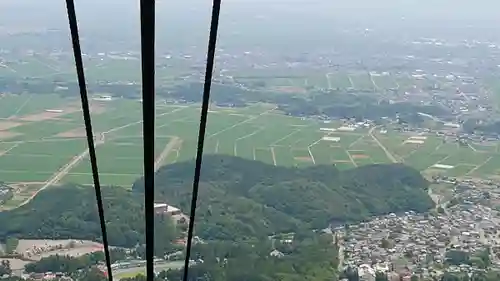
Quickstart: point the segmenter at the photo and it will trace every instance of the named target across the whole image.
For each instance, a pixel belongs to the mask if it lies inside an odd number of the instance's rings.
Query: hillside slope
[[[69,238],[78,239],[87,239],[101,241],[101,233],[94,189],[87,187],[72,185],[50,188],[39,193],[34,199],[24,206],[8,211],[0,212],[0,240],[4,240],[10,236],[25,238],[65,239]],[[134,245],[144,240],[144,219],[142,213],[144,209],[142,199],[121,187],[108,187],[102,189],[107,224],[108,236],[113,245],[122,246]]]
[[[361,220],[373,215],[412,210],[417,211],[426,211],[434,205],[427,193],[428,182],[414,169],[398,164],[366,166],[345,171],[339,171],[333,166],[315,166],[303,169],[279,167],[235,157],[212,155],[204,158],[197,215],[197,232],[201,237],[217,239],[235,239],[296,230],[297,227],[324,228],[330,223],[338,223]],[[185,211],[189,209],[194,167],[194,161],[164,166],[156,173],[156,198],[179,207]],[[142,180],[138,180],[132,188],[137,192],[142,192],[143,188]]]
[[[361,220],[373,215],[411,210],[425,211],[432,207],[432,202],[425,190],[429,184],[416,170],[400,165],[373,165],[340,172],[332,166],[319,166],[302,169],[271,166],[260,162],[225,156],[206,156],[204,162],[196,222],[196,234],[206,239],[238,240],[247,239],[260,239],[275,233],[289,232],[309,228],[324,228],[330,223]],[[0,213],[0,241],[8,237],[61,239],[65,238],[102,240],[93,188],[74,185],[67,185],[62,187],[53,187],[42,192],[26,205],[13,210]],[[103,187],[103,197],[109,240],[112,245],[130,247],[144,242],[144,211],[142,178],[134,184],[132,192],[119,187]],[[194,161],[165,166],[156,174],[156,201],[178,206],[187,213],[190,205]],[[155,230],[162,241],[175,238],[175,230],[164,221],[157,221]],[[167,242],[163,248],[170,247]]]

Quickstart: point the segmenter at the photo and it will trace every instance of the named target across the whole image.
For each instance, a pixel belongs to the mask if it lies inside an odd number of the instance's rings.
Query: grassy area
[[[134,276],[141,275],[146,275],[146,271],[145,267],[141,267],[127,271],[129,270],[125,270],[125,272],[121,272],[121,270],[114,270],[114,277],[118,279],[129,278],[136,277]],[[166,263],[160,264],[155,264],[155,272],[159,272],[163,270],[175,269],[179,269],[183,267],[184,263],[183,261],[171,261]]]
[[[373,82],[374,82],[377,89],[394,89],[398,88],[398,85],[393,77],[389,75],[372,75]]]
[[[222,108],[212,107],[209,114],[205,146],[205,154],[226,154],[264,162],[275,165],[303,167],[311,165],[335,165],[341,169],[372,164],[393,162],[386,152],[399,161],[423,171],[429,170],[452,176],[500,176],[500,156],[497,143],[485,143],[462,146],[434,135],[417,135],[389,130],[385,135],[375,130],[372,137],[367,128],[359,128],[351,132],[327,132],[321,128],[339,128],[342,124],[336,120],[327,124],[317,120],[297,118],[280,114],[273,105],[258,104],[243,108]],[[44,182],[86,149],[87,143],[82,136],[60,136],[65,132],[83,128],[79,112],[60,116],[56,119],[40,121],[20,121],[18,126],[3,131],[22,133],[16,137],[0,140],[0,151],[9,151],[0,157],[0,180],[11,182]],[[98,164],[102,182],[106,184],[128,187],[143,173],[143,159],[141,109],[140,102],[129,100],[117,100],[99,104],[99,111],[93,112],[94,130],[99,137],[103,134],[105,142],[97,147]],[[163,154],[160,165],[192,160],[195,155],[199,117],[199,105],[182,106],[161,104],[157,109],[156,131],[157,137],[155,147],[157,157]],[[85,157],[71,168],[61,181],[92,184],[89,159]],[[434,164],[451,165],[452,169],[435,169]],[[423,138],[422,142],[418,144],[407,142],[413,137]],[[44,101],[38,109],[41,113],[51,101]],[[9,97],[10,102],[15,102],[27,96]],[[54,103],[64,104],[64,100],[54,96]],[[33,106],[27,112],[36,113],[37,108]],[[176,143],[167,150],[168,144],[175,139]],[[331,140],[324,140],[325,135]]]
[[[368,91],[372,91],[376,88],[375,87],[371,80],[369,73],[354,73],[356,74],[351,74],[349,75],[351,79],[354,88],[359,90]]]
[[[141,275],[145,276],[146,274],[146,270],[141,268],[136,271],[132,272],[120,273],[113,276],[116,277],[118,279],[133,278],[139,275]]]

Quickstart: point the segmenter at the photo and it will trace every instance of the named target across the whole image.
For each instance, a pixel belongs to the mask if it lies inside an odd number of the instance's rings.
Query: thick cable
[[[188,279],[189,264],[194,230],[194,224],[197,205],[197,201],[199,189],[199,183],[201,171],[205,136],[207,120],[213,71],[218,29],[220,12],[221,0],[214,0],[213,2],[207,55],[207,60],[204,84],[201,114],[199,130],[194,177],[193,184],[191,205],[186,252],[184,264],[184,268],[183,281],[187,281]]]
[[[148,281],[153,281],[154,277],[154,266],[153,262],[154,254],[154,173],[155,151],[155,53],[155,0],[140,0],[141,41],[142,84],[143,127],[144,163],[144,188],[145,212],[146,254],[146,276]]]
[[[68,17],[74,55],[79,88],[80,92],[83,115],[88,145],[88,151],[90,160],[98,210],[99,217],[107,269],[108,277],[109,281],[113,281],[109,248],[106,228],[100,183],[97,162],[90,112],[83,63],[82,55],[75,9],[74,2],[73,0],[66,0],[67,13]]]

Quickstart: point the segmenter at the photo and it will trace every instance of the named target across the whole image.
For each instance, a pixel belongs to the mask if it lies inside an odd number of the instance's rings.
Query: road
[[[36,195],[50,186],[58,182],[75,166],[84,158],[89,154],[88,148],[84,151],[76,156],[68,163],[53,175],[44,185],[16,207],[14,208],[18,208],[30,202]],[[114,128],[105,132],[96,135],[96,140],[94,144],[95,148],[99,145],[104,144],[106,134],[114,132],[143,122],[142,120],[134,122],[118,127]],[[185,107],[181,107],[172,111],[160,114],[157,116],[162,116],[167,115],[172,113],[187,108]],[[166,149],[162,153],[164,158],[167,156],[171,149],[170,150],[167,144]]]
[[[154,170],[157,171],[161,166],[161,165],[166,158],[174,148],[178,147],[181,143],[182,141],[179,137],[175,136],[169,142],[156,160],[154,166]]]
[[[84,158],[89,154],[89,150],[87,149],[81,153],[77,156],[72,159],[72,160],[61,169],[57,172],[39,189],[35,192],[28,198],[15,208],[17,208],[27,204],[28,203],[40,192],[52,185],[55,184],[62,178],[75,166]],[[96,141],[95,144],[95,148],[99,145],[104,143],[104,139],[101,134],[101,138]]]
[[[394,163],[398,163],[399,162],[389,151],[375,136],[373,133],[377,126],[375,126],[369,130],[369,134],[372,138],[382,149],[385,153],[388,158]]]

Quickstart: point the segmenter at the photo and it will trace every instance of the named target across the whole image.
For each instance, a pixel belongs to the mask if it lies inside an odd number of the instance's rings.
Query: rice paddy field
[[[71,54],[54,53],[49,55],[42,55],[34,53],[30,53],[19,57],[4,56],[0,53],[0,77],[5,78],[12,78],[20,80],[25,78],[36,79],[47,79],[50,81],[75,81],[76,79],[74,60]],[[103,53],[91,56],[84,56],[84,63],[86,70],[86,78],[89,83],[116,81],[124,81],[136,83],[141,81],[140,68],[140,58],[129,54],[128,55],[108,54]],[[172,58],[158,57],[156,70],[158,83],[172,85],[177,83],[175,78],[189,76],[193,72],[186,60],[181,58]]]
[[[464,176],[490,178],[500,176],[500,151],[497,143],[470,143],[465,146],[432,134],[403,133],[362,124],[344,124],[339,121],[323,121],[287,116],[278,111],[274,105],[257,104],[244,108],[232,108],[210,107],[205,147],[205,154],[226,154],[264,162],[273,165],[293,167],[303,167],[322,164],[335,165],[341,170],[369,164],[402,162],[426,173],[437,173],[452,176]],[[3,95],[0,99],[0,181],[21,185],[27,196],[43,186],[72,182],[82,184],[92,184],[92,180],[84,129],[78,100],[63,99],[56,95]],[[102,183],[106,185],[116,185],[128,188],[142,173],[143,148],[142,143],[141,102],[134,100],[117,99],[109,101],[92,101],[92,115],[99,169]],[[166,104],[162,102],[157,104],[156,115],[156,167],[194,159],[200,109],[198,105]]]
[[[349,91],[377,92],[381,93],[393,90],[414,91],[438,84],[443,88],[455,89],[457,85],[443,78],[438,82],[436,77],[427,76],[423,79],[417,79],[411,76],[411,73],[396,73],[367,71],[343,71],[327,68],[319,69],[307,67],[274,66],[266,68],[249,68],[245,66],[239,66],[226,74],[233,81],[251,88],[263,88],[270,91],[300,94],[308,94],[312,89]],[[29,54],[15,59],[0,56],[0,77],[19,79],[29,77],[33,79],[48,79],[52,81],[74,81],[76,77],[72,56],[55,53],[47,56],[35,54]],[[125,82],[136,83],[140,82],[140,58],[129,54],[101,54],[90,56],[85,56],[86,78],[89,83]],[[166,57],[160,56],[158,60],[156,71],[158,84],[169,87],[188,81],[198,81],[188,60],[181,58]]]
[[[233,74],[235,82],[251,88],[257,85],[271,91],[302,94],[306,94],[314,89],[319,90],[336,90],[345,91],[383,93],[395,90],[404,91],[418,91],[427,89],[437,84],[443,89],[447,88],[452,89],[456,88],[459,84],[429,76],[424,78],[418,79],[407,73],[372,72],[366,71],[331,71],[325,70],[321,71],[313,70],[309,70],[302,72],[294,72],[287,69],[281,71],[273,71],[267,75],[264,71],[257,73],[241,70]],[[280,76],[275,75],[280,72]]]

